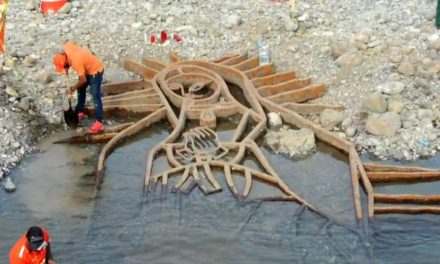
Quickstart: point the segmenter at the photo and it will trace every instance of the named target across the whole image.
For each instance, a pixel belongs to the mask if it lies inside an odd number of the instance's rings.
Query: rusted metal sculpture
[[[212,61],[182,61],[180,57],[171,53],[169,66],[150,58],[144,58],[141,64],[127,59],[124,63],[125,69],[140,75],[143,79],[126,82],[103,85],[103,97],[104,110],[108,115],[123,114],[141,115],[143,118],[117,132],[108,132],[104,135],[90,136],[87,142],[93,142],[93,137],[110,139],[101,151],[97,167],[97,184],[101,183],[106,158],[122,139],[135,134],[154,123],[166,119],[173,128],[173,132],[162,142],[149,152],[145,178],[146,191],[151,191],[156,183],[167,185],[169,178],[175,176],[180,177],[173,189],[188,192],[197,185],[205,194],[221,191],[221,187],[215,178],[212,171],[219,168],[223,173],[229,188],[238,198],[244,199],[251,193],[253,180],[265,183],[280,191],[281,195],[273,197],[267,197],[266,200],[296,201],[319,213],[319,211],[300,197],[285,184],[262,154],[254,140],[264,132],[267,123],[265,111],[280,113],[285,122],[295,127],[312,129],[319,139],[343,151],[348,154],[353,191],[355,212],[358,219],[363,217],[360,194],[360,182],[364,188],[367,198],[368,216],[373,217],[375,213],[440,213],[440,207],[433,206],[413,207],[377,207],[375,203],[412,203],[417,204],[440,203],[440,196],[402,195],[375,194],[372,184],[378,181],[414,181],[440,179],[440,171],[428,170],[423,168],[382,166],[367,164],[363,164],[353,144],[306,119],[299,114],[318,113],[327,108],[343,110],[341,106],[319,105],[304,102],[323,96],[326,87],[321,84],[311,84],[310,78],[297,79],[294,71],[276,73],[274,65],[259,65],[257,57],[248,58],[246,54],[223,57]],[[215,130],[218,118],[225,118],[240,115],[240,120],[231,140],[227,142],[220,142]],[[155,158],[162,153],[167,157],[170,168],[153,174]],[[263,170],[258,170],[247,167],[243,164],[244,156],[252,154],[256,159]],[[246,186],[240,192],[234,184],[233,174],[244,177]],[[231,93],[231,89],[239,89],[247,102],[239,102]],[[198,127],[187,127],[188,120],[198,121]],[[232,84],[234,88],[229,88],[228,84]],[[91,106],[89,113],[94,112]]]

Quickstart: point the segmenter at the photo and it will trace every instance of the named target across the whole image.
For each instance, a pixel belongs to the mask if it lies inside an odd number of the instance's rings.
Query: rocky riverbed
[[[119,67],[122,58],[129,57],[139,60],[145,56],[166,60],[168,47],[150,45],[148,36],[164,30],[182,35],[183,41],[172,46],[178,54],[187,59],[211,59],[225,55],[247,52],[256,56],[256,40],[263,37],[270,46],[273,60],[280,71],[294,69],[301,76],[310,76],[315,83],[326,83],[328,92],[315,102],[319,103],[344,105],[345,112],[326,111],[320,115],[309,115],[308,118],[355,143],[360,152],[367,151],[382,159],[412,160],[435,154],[439,148],[439,132],[440,112],[439,108],[440,34],[434,24],[436,4],[433,0],[319,0],[297,1],[297,12],[291,13],[287,3],[275,3],[269,0],[238,1],[234,0],[163,0],[157,1],[127,0],[76,0],[69,3],[57,14],[42,15],[38,10],[38,1],[11,1],[6,30],[7,51],[0,75],[0,178],[4,177],[26,154],[32,152],[35,141],[63,127],[61,111],[65,101],[65,85],[62,76],[55,75],[52,64],[52,57],[66,39],[73,39],[97,54],[106,66],[105,80],[110,82],[136,78]]]

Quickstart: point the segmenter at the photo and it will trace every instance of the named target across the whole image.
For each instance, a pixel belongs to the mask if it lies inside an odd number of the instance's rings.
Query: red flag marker
[[[161,41],[161,43],[164,43],[167,39],[167,35],[166,31],[161,31],[161,37],[160,35]]]
[[[182,41],[182,37],[180,35],[176,34],[175,35],[174,33],[173,38],[176,42],[178,42]]]

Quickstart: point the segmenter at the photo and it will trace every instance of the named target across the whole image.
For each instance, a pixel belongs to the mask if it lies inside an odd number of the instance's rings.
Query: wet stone
[[[11,192],[15,192],[16,188],[15,184],[12,181],[9,177],[7,178],[6,179],[6,180],[4,184],[4,187],[5,191],[11,193]]]

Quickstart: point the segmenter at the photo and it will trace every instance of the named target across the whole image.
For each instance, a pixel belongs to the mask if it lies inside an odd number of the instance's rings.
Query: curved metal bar
[[[140,120],[134,124],[124,130],[120,132],[107,143],[103,148],[100,153],[97,166],[96,179],[96,185],[100,184],[103,174],[104,168],[104,164],[105,160],[117,144],[123,139],[133,135],[144,129],[152,124],[161,120],[164,118],[166,110],[165,108],[161,108],[150,115]]]
[[[364,186],[368,200],[368,214],[370,218],[376,213],[397,212],[410,213],[434,212],[438,209],[431,207],[407,208],[376,207],[374,202],[389,201],[409,201],[413,203],[436,202],[438,197],[429,197],[421,195],[407,196],[385,196],[374,193],[372,182],[379,181],[393,182],[404,180],[420,181],[440,179],[440,170],[411,167],[403,167],[363,164],[353,144],[304,118],[298,113],[318,113],[327,108],[344,110],[339,106],[308,104],[298,104],[322,95],[325,91],[325,86],[321,84],[311,84],[311,78],[297,79],[295,71],[276,73],[274,64],[258,65],[257,57],[248,58],[247,54],[228,56],[210,62],[202,61],[184,61],[171,51],[168,58],[175,64],[167,65],[152,59],[144,58],[142,65],[129,60],[124,62],[125,67],[149,80],[107,85],[105,94],[116,94],[102,99],[108,110],[121,109],[145,113],[160,108],[151,115],[124,129],[110,140],[103,148],[98,161],[97,182],[101,180],[106,157],[121,139],[136,133],[143,127],[147,126],[154,120],[160,120],[166,117],[174,129],[170,135],[150,151],[148,155],[144,186],[149,188],[161,178],[163,186],[167,184],[168,178],[184,171],[175,188],[184,189],[189,192],[196,184],[206,195],[220,188],[211,170],[211,166],[223,168],[227,184],[232,193],[239,198],[248,196],[251,191],[252,180],[256,179],[279,189],[284,195],[273,199],[293,201],[302,204],[324,216],[325,214],[308,204],[289,188],[281,179],[265,158],[255,141],[265,130],[267,122],[265,111],[278,112],[286,123],[296,127],[311,129],[319,139],[347,153],[349,158],[355,212],[358,219],[362,218],[359,182]],[[221,142],[214,130],[202,127],[190,129],[186,128],[186,120],[199,120],[200,124],[215,127],[215,119],[208,124],[201,116],[208,111],[216,118],[229,117],[237,113],[243,115],[230,142]],[[172,168],[156,176],[151,176],[153,163],[156,155],[164,150]],[[259,171],[240,164],[246,155],[246,151],[255,156],[265,172]],[[239,195],[232,178],[231,170],[235,170],[245,177],[245,184],[243,195]],[[230,93],[227,83],[235,84],[244,95],[248,104],[243,105]],[[252,130],[243,137],[247,126],[251,121],[253,125]],[[183,143],[176,142],[183,132]],[[199,172],[199,168],[203,168],[204,174]],[[180,110],[179,118],[175,115]]]

